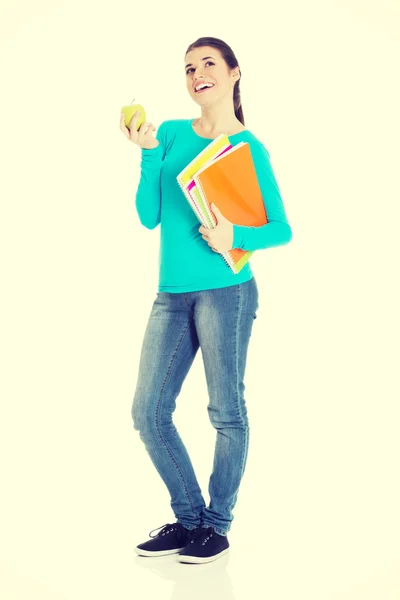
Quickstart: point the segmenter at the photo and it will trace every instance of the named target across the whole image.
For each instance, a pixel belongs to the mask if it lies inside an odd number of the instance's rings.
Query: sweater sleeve
[[[156,135],[159,145],[152,149],[141,149],[141,171],[140,178],[137,190],[135,203],[140,222],[148,229],[153,229],[160,223],[161,211],[161,189],[160,182],[161,168],[166,152],[166,123],[164,120],[159,127]]]
[[[263,144],[259,143],[251,146],[251,152],[261,192],[263,197],[268,223],[264,225],[256,227],[251,227],[233,224],[234,236],[232,248],[239,248],[248,251],[252,251],[286,244],[292,240],[292,231],[288,221],[278,185],[271,165],[269,153]]]

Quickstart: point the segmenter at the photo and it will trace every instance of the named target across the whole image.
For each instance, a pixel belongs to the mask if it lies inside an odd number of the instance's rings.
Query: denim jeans
[[[230,529],[239,488],[246,464],[249,440],[249,426],[244,395],[244,378],[248,346],[253,324],[258,308],[258,290],[254,276],[249,280],[239,284],[221,288],[179,293],[158,292],[152,307],[144,336],[139,365],[138,378],[132,406],[133,427],[138,431],[152,462],[166,485],[171,496],[171,507],[178,522],[190,530],[199,526],[213,526],[219,535],[226,535]],[[210,505],[206,507],[190,458],[172,419],[177,397],[200,346],[202,353],[209,399],[207,407],[209,419],[216,430],[216,441],[212,474],[209,481]]]

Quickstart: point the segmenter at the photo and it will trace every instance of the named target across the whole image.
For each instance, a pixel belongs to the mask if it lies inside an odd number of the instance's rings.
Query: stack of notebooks
[[[233,147],[226,134],[221,134],[193,159],[177,177],[177,181],[194,212],[204,227],[211,229],[217,225],[216,219],[210,208],[213,202],[228,220],[234,224],[248,226],[261,226],[268,222],[264,203],[251,154],[248,142],[241,142]],[[249,260],[254,252],[236,248],[220,254],[232,271],[237,274]]]

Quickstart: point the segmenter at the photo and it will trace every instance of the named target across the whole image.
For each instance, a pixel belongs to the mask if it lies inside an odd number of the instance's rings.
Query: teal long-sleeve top
[[[152,149],[141,149],[140,178],[136,194],[136,208],[141,224],[150,230],[160,225],[159,274],[158,291],[177,293],[219,288],[242,283],[252,278],[251,258],[237,274],[233,273],[221,255],[212,250],[199,231],[201,224],[178,184],[176,177],[212,140],[198,135],[192,127],[193,119],[176,119],[164,121],[160,124],[156,135],[159,145]],[[278,185],[274,175],[267,148],[247,129],[228,137],[232,146],[240,142],[248,142],[266,210],[268,223],[257,228],[233,224],[234,237],[232,247],[252,251],[278,246],[290,242],[292,235]]]

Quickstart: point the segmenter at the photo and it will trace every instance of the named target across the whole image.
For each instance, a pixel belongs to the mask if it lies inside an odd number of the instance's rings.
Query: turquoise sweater
[[[159,145],[153,149],[141,149],[141,174],[136,195],[136,208],[141,224],[152,230],[160,223],[159,274],[158,291],[177,293],[219,288],[244,282],[254,277],[249,260],[238,274],[234,274],[221,256],[210,248],[199,231],[201,224],[179,186],[176,177],[192,159],[210,143],[212,139],[199,136],[192,128],[193,119],[177,119],[161,122],[156,135]],[[234,238],[232,247],[247,250],[259,250],[288,243],[292,238],[292,233],[266,148],[248,129],[228,137],[233,146],[242,141],[248,142],[266,209],[268,224],[258,227],[234,225]]]

